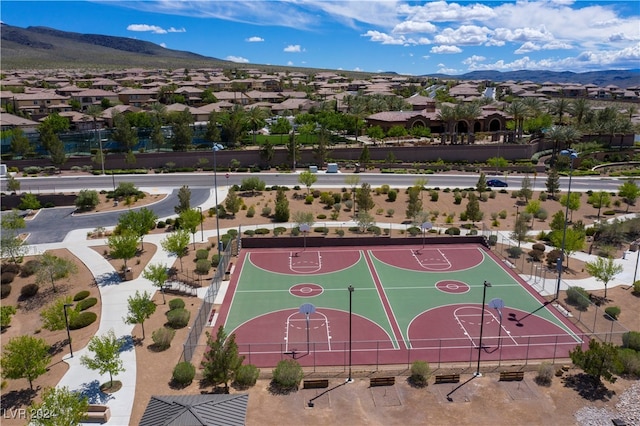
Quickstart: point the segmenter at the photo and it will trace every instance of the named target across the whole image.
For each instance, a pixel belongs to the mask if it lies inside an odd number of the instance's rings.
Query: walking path
[[[133,326],[124,323],[123,319],[128,313],[127,298],[137,291],[156,291],[151,282],[142,277],[127,282],[123,285],[118,274],[105,258],[88,247],[106,245],[106,239],[87,240],[86,236],[89,229],[78,229],[68,233],[63,242],[31,246],[31,253],[41,253],[50,249],[67,248],[76,256],[92,271],[101,295],[102,309],[100,324],[96,335],[102,335],[111,330],[125,342],[121,356],[126,370],[113,378],[122,381],[122,388],[114,394],[104,394],[99,389],[100,384],[109,381],[109,375],[98,376],[96,372],[88,369],[80,364],[80,357],[90,353],[86,347],[76,351],[73,357],[67,355],[62,358],[69,365],[69,369],[60,381],[59,386],[66,386],[73,390],[79,390],[88,397],[91,404],[105,404],[109,406],[113,417],[106,424],[124,426],[129,424],[136,388],[136,359],[133,339],[131,335]],[[636,253],[614,261],[623,266],[623,271],[613,282],[631,284],[637,265],[638,257]],[[158,247],[150,263],[174,264],[175,258],[161,248],[160,241],[166,237],[162,234],[152,234],[145,237],[145,241]],[[556,280],[552,278],[543,279],[535,274],[521,276],[536,287],[543,288],[551,295],[555,290]],[[589,290],[602,288],[602,283],[591,277],[580,280],[565,282],[565,285],[578,285]],[[215,198],[212,190],[211,196],[200,206],[204,210],[215,206]],[[581,253],[575,253],[573,257],[585,261],[593,260],[597,257]],[[503,241],[509,241],[513,244],[518,244],[510,239],[509,232],[501,231],[499,238]],[[214,303],[221,304],[226,288],[222,287]],[[217,234],[217,230],[205,230],[204,241]],[[398,224],[388,224],[393,230],[407,229],[407,225]],[[219,189],[218,200],[224,200],[226,196],[226,189]],[[345,228],[356,226],[355,222],[350,221],[341,223]],[[203,298],[207,287],[199,289],[198,296]],[[289,223],[278,225],[291,228],[297,225]],[[261,226],[246,226],[243,230],[256,228]],[[522,243],[523,248],[529,248],[530,244]],[[226,233],[227,229],[221,229],[220,234]]]

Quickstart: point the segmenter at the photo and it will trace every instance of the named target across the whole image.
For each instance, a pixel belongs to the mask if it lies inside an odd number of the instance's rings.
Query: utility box
[[[311,165],[313,166],[309,166],[309,172],[312,173],[317,173],[318,171],[318,167],[315,165]]]
[[[326,173],[338,173],[338,164],[336,163],[328,163]]]

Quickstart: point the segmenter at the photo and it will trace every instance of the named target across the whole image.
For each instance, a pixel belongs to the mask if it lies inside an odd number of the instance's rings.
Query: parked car
[[[487,181],[487,186],[492,187],[508,187],[508,184],[505,182],[498,179],[491,179]]]

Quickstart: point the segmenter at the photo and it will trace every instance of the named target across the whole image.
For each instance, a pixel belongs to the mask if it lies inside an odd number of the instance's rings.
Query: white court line
[[[301,313],[297,312],[288,316],[285,325],[285,352],[289,352],[289,331],[295,322],[303,322],[305,323],[303,327],[300,327],[306,331],[306,318],[291,318]],[[328,351],[331,352],[331,339],[329,322],[325,314],[319,312],[315,313],[319,315],[324,319],[311,319],[310,317],[309,324],[310,330],[314,328],[313,326],[311,325],[314,321],[316,322],[320,321],[325,324],[327,339]],[[315,328],[321,328],[322,324],[321,325]]]
[[[322,257],[319,251],[315,251],[317,258],[317,263],[307,266],[302,263],[295,265],[293,259],[297,257],[298,252],[290,252],[289,259],[289,267],[292,272],[297,273],[306,273],[317,272],[322,269]],[[302,253],[313,253],[311,252],[306,252],[306,251]]]

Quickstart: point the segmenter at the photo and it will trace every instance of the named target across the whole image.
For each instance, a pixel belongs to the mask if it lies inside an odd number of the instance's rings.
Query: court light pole
[[[636,263],[634,271],[633,281],[631,284],[632,288],[636,282],[638,267],[640,259],[640,249],[639,244],[640,246],[640,240],[637,240],[633,243],[637,246],[636,251],[637,256],[636,259]]]
[[[201,238],[202,242],[204,242],[203,224],[204,218],[202,208],[203,207],[199,206],[197,207],[200,213],[200,220]]]
[[[353,383],[352,374],[352,296],[355,288],[351,285],[348,286],[349,298],[349,367],[347,383]]]
[[[484,316],[486,296],[486,289],[489,287],[493,287],[491,283],[485,280],[483,284],[483,295],[481,309],[481,314],[480,333],[478,350],[477,367],[475,374],[474,372],[474,377],[481,377],[482,375],[480,372],[480,367],[482,348],[482,340],[483,334]]]
[[[565,212],[563,235],[561,249],[561,253],[557,263],[558,275],[556,289],[555,300],[559,299],[563,266],[562,265],[565,255],[566,238],[568,223],[569,206],[570,202],[572,177],[574,160],[578,157],[578,153],[571,149],[567,150],[562,150],[559,155],[569,156],[570,160],[570,169],[567,196],[567,202]]]
[[[73,306],[73,304],[64,304],[63,307],[65,321],[66,329],[68,337],[70,353],[70,357],[73,357],[73,353],[71,340],[69,324],[67,310],[67,308]]]
[[[216,224],[217,241],[218,255],[218,261],[220,261],[221,253],[221,246],[219,226],[218,190],[217,183],[217,151],[224,149],[223,145],[214,142],[212,148],[213,152],[214,168],[214,184],[215,198]]]

